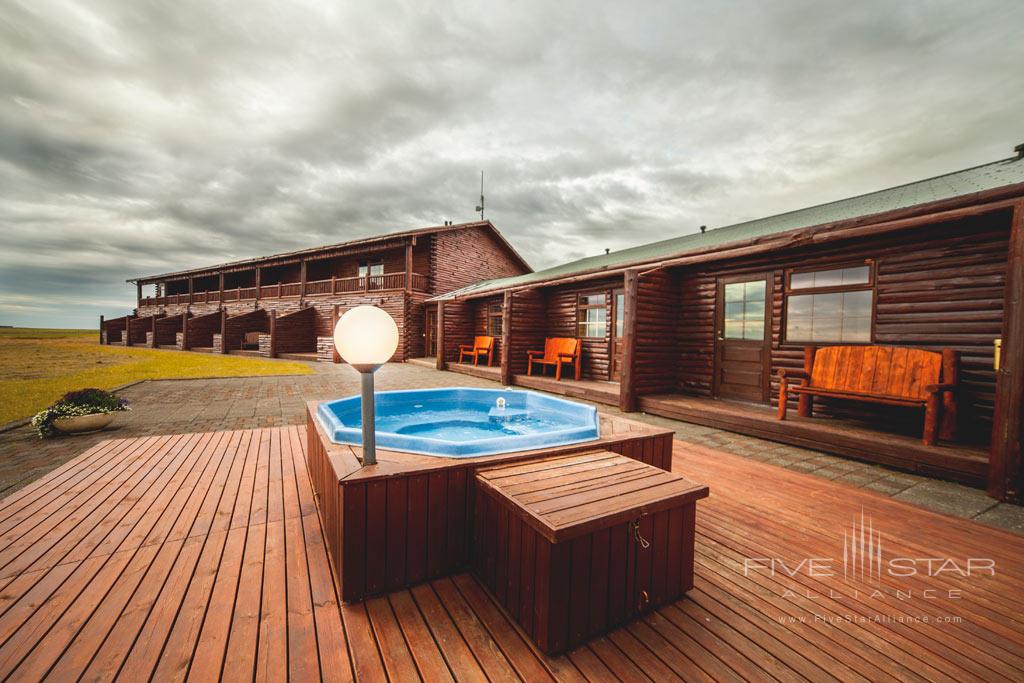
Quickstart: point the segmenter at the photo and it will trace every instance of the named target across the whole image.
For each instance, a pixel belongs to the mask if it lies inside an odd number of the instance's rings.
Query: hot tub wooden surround
[[[332,443],[315,418],[317,402],[307,403],[307,457],[311,480],[317,495],[325,533],[344,601],[353,602],[461,571],[469,565],[475,490],[473,478],[478,467],[598,450],[611,451],[665,470],[671,470],[673,432],[619,417],[601,415],[601,438],[595,441],[536,450],[470,458],[450,458],[418,455],[377,449],[377,465],[362,467],[360,447]]]

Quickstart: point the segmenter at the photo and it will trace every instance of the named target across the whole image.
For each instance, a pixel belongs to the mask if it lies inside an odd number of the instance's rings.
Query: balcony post
[[[142,294],[142,286],[140,281],[136,281],[137,289],[137,306],[141,306]]]
[[[507,387],[512,385],[511,350],[512,322],[513,299],[511,290],[507,289],[503,293],[502,309],[502,327],[500,355],[500,370],[501,384]]]
[[[336,283],[337,279],[336,275],[332,275],[331,280],[331,293],[332,295],[337,293]]]
[[[151,329],[152,337],[150,345],[151,348],[156,348],[157,344],[156,325],[157,319],[155,315],[152,315],[150,319],[151,321]]]
[[[622,412],[635,412],[637,400],[634,369],[635,361],[639,273],[635,270],[627,270],[624,276],[624,306],[622,352],[621,361],[619,407]],[[610,324],[615,324],[613,319]]]
[[[224,297],[224,282],[225,280],[223,271],[219,275],[219,301],[223,303]]]
[[[439,300],[437,304],[436,341],[436,369],[443,370],[446,368],[444,348],[445,341],[444,328],[444,302]]]
[[[104,316],[100,314],[99,325],[99,339],[101,345],[104,341],[103,337],[104,323]]]
[[[261,296],[261,268],[257,266],[255,270],[255,278],[256,294],[255,298],[258,302]]]
[[[276,343],[276,309],[270,310],[269,329],[270,341],[269,358],[277,358],[276,348],[277,344]]]
[[[307,272],[307,261],[303,259],[300,262],[300,304],[306,294]]]
[[[407,293],[412,293],[413,289],[412,283],[413,261],[413,240],[410,240],[405,247],[405,289]]]
[[[339,319],[340,305],[335,304],[332,311],[332,323],[331,327],[332,341],[332,362],[336,364],[341,363],[341,356],[334,344],[333,339],[333,333]]]
[[[189,275],[188,280],[188,302],[189,304],[193,303],[193,277]]]
[[[182,350],[186,351],[189,350],[188,325],[188,310],[182,313]]]
[[[221,354],[227,354],[228,350],[226,335],[227,325],[226,326],[227,318],[227,309],[222,307],[221,314]]]

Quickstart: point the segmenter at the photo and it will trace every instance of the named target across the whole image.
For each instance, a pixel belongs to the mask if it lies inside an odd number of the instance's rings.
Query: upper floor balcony
[[[245,300],[272,299],[295,297],[326,296],[344,294],[371,293],[402,290],[421,292],[429,292],[429,277],[419,273],[396,272],[348,277],[333,277],[326,279],[270,284],[258,286],[240,287],[143,297],[138,300],[139,306],[157,306],[175,304],[204,303],[215,303]]]

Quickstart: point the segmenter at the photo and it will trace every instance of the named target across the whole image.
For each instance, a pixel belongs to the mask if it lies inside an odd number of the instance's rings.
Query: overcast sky
[[[480,170],[486,170],[487,215],[536,269],[601,252],[815,204],[1007,157],[1024,138],[1024,2],[1002,2],[568,2],[293,2],[0,0],[0,324],[95,327],[99,315],[123,315],[134,303],[133,277],[474,217]]]

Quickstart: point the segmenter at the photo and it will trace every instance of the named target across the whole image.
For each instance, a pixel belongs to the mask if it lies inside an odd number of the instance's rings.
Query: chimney
[[[609,248],[605,248],[605,253],[607,256],[610,252],[610,250]]]
[[[703,234],[706,232],[706,225],[701,225],[700,228],[700,233]]]

